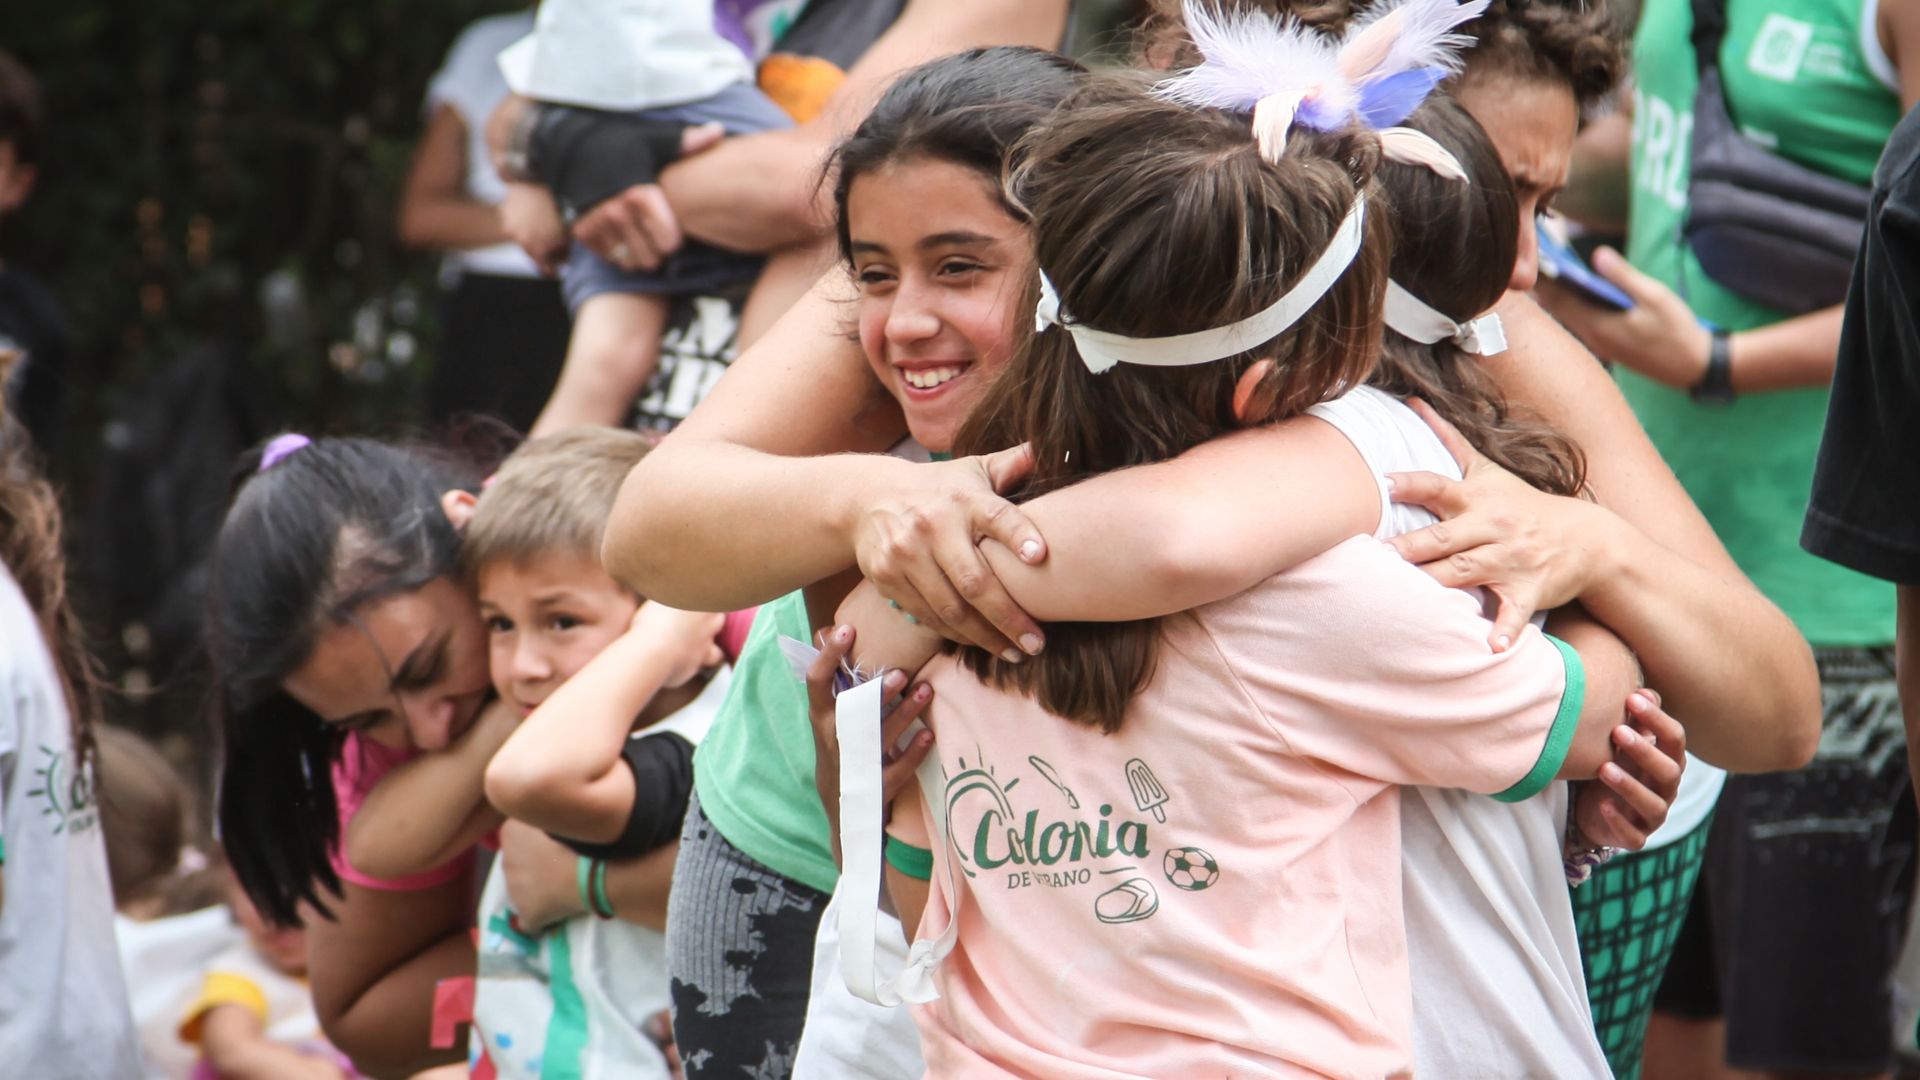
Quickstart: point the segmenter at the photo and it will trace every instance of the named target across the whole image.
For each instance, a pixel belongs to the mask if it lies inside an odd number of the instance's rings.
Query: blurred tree
[[[197,564],[219,516],[225,465],[205,463],[279,425],[311,432],[395,431],[415,421],[435,339],[431,299],[436,260],[403,254],[392,235],[393,210],[419,126],[424,87],[459,30],[474,18],[518,6],[511,0],[73,0],[67,3],[0,3],[0,45],[32,69],[43,84],[47,115],[36,194],[20,214],[0,227],[0,255],[44,279],[66,307],[74,342],[66,434],[45,452],[67,490],[72,531],[93,572],[80,585],[101,630],[123,717],[151,730],[189,730],[197,689],[173,682],[197,635]],[[170,460],[169,429],[199,456]],[[182,479],[187,461],[216,475]]]
[[[389,429],[415,415],[420,362],[431,353],[431,260],[402,257],[391,233],[392,210],[418,126],[423,88],[455,35],[471,18],[516,6],[501,0],[220,0],[80,0],[69,4],[0,4],[0,43],[34,70],[43,83],[49,116],[38,193],[0,239],[0,252],[43,276],[67,306],[76,339],[75,397],[67,441],[50,449],[62,474],[85,478],[97,452],[89,443],[143,379],[196,345],[238,345],[280,417],[306,430]]]

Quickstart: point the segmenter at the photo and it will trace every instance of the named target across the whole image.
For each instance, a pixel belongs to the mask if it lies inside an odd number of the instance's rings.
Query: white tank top
[[[1403,890],[1414,1003],[1414,1057],[1417,1075],[1450,1078],[1607,1077],[1611,1075],[1593,1028],[1569,893],[1562,865],[1562,840],[1568,809],[1568,784],[1557,781],[1535,798],[1514,805],[1455,789],[1407,788],[1402,799]],[[1331,424],[1354,444],[1380,484],[1384,511],[1375,536],[1384,539],[1423,527],[1437,519],[1425,509],[1388,500],[1384,474],[1425,470],[1458,479],[1461,470],[1438,438],[1410,408],[1379,390],[1365,386],[1307,412]]]

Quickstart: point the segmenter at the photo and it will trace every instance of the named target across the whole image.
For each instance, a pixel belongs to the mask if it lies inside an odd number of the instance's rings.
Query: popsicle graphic
[[[1152,813],[1157,821],[1164,824],[1167,818],[1161,807],[1169,801],[1169,795],[1147,764],[1141,759],[1135,758],[1128,761],[1125,766],[1126,777],[1134,801],[1139,811]]]
[[[1057,789],[1064,797],[1070,809],[1079,809],[1080,805],[1074,793],[1059,778],[1053,767],[1048,762],[1031,754],[1028,759],[1030,763],[1041,776],[1045,780]]]

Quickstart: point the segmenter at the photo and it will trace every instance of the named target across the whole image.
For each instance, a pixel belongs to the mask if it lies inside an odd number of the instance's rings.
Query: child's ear
[[[1259,422],[1264,417],[1249,417],[1249,412],[1257,387],[1275,368],[1274,360],[1264,359],[1256,362],[1247,369],[1238,380],[1233,394],[1232,405],[1235,417],[1243,426]]]
[[[458,488],[444,493],[441,499],[443,511],[456,530],[463,532],[474,514],[477,498],[471,493]]]

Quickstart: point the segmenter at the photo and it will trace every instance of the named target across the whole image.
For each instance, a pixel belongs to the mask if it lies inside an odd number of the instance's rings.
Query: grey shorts
[[[748,1076],[776,1080],[790,1076],[808,1008],[815,937],[829,896],[777,873],[733,846],[700,810],[696,795],[688,807],[671,890],[667,948],[675,1039],[688,1079]]]

